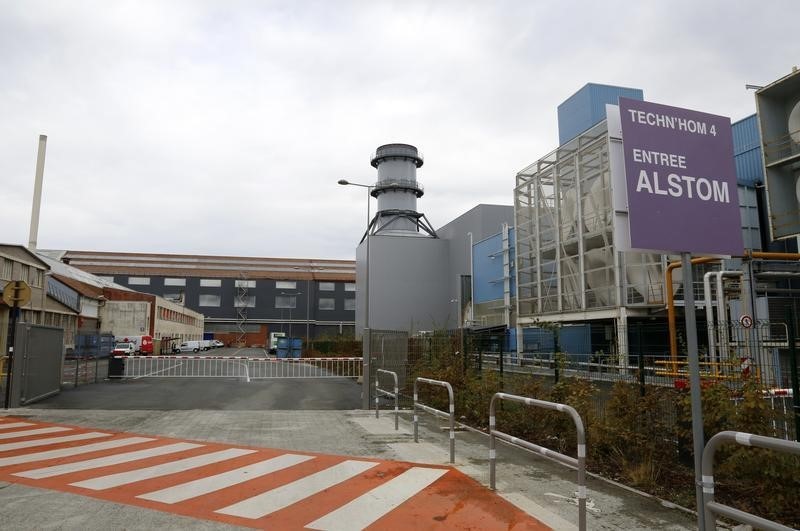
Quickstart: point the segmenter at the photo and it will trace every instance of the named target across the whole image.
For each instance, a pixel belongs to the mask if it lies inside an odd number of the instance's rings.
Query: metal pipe
[[[672,292],[672,288],[673,270],[681,267],[681,261],[669,263],[665,273],[665,288],[667,312],[670,341],[670,354],[673,365],[673,371],[677,370],[677,361],[678,353],[676,329],[676,319],[674,301],[674,296]],[[707,257],[700,257],[691,259],[691,265],[716,262],[720,260],[719,258]],[[687,289],[694,289],[691,286]],[[686,285],[683,290],[687,290]]]
[[[550,402],[504,393],[495,393],[490,401],[489,420],[489,451],[490,473],[490,488],[496,491],[496,445],[495,438],[500,438],[508,442],[552,458],[569,466],[573,466],[577,468],[579,522],[579,531],[585,531],[587,526],[586,517],[586,489],[585,468],[586,450],[585,429],[581,418],[575,409],[568,405]],[[496,403],[499,399],[522,403],[526,405],[564,412],[571,416],[576,426],[577,444],[577,459],[517,438],[496,430]]]
[[[414,382],[413,396],[414,398],[414,436],[415,442],[418,442],[418,424],[417,407],[432,414],[444,416],[449,418],[450,428],[450,462],[454,464],[455,444],[455,416],[454,395],[452,387],[448,382],[444,381],[434,380],[422,377],[417,377]],[[443,387],[447,389],[449,397],[449,414],[422,404],[418,403],[418,383],[420,382]]]
[[[681,262],[671,262],[667,267],[665,274],[665,293],[667,312],[670,341],[670,355],[674,364],[677,364],[677,357],[678,353],[675,318],[674,296],[672,292],[672,277],[674,269],[681,267]],[[800,260],[800,253],[790,253],[766,252],[747,250],[744,255],[745,259],[783,260],[787,261]],[[691,260],[691,264],[711,263],[721,260],[719,258],[705,257],[699,257]]]
[[[396,372],[380,369],[376,369],[376,380],[375,384],[376,396],[375,402],[376,410],[376,418],[379,418],[378,395],[381,394],[394,398],[395,426],[395,430],[399,430],[399,390],[398,377]],[[394,383],[394,392],[393,394],[379,388],[379,379],[378,377],[380,373],[392,375]]]
[[[714,502],[714,478],[713,466],[715,454],[718,447],[727,442],[742,445],[769,449],[786,453],[800,455],[800,443],[798,442],[732,431],[724,431],[716,434],[708,441],[702,453],[702,488],[703,494],[702,507],[698,512],[703,515],[706,527],[710,529],[715,529],[716,518],[715,513],[734,519],[757,528],[772,531],[789,531],[790,528],[763,518]]]

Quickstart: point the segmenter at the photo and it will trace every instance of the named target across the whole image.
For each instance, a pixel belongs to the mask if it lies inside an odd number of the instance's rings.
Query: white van
[[[202,341],[194,340],[189,340],[191,341],[186,341],[177,346],[172,350],[175,352],[193,352],[198,353],[200,350],[204,350]]]

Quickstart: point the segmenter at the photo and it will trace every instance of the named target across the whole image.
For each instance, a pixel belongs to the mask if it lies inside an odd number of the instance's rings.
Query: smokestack
[[[40,213],[41,200],[43,177],[46,148],[47,135],[40,135],[39,140],[34,189],[28,248],[35,252],[37,247],[38,229]]]

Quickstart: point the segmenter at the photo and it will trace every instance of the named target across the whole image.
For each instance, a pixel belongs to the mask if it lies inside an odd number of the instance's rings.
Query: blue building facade
[[[617,105],[620,97],[643,100],[643,91],[639,89],[614,86],[592,83],[588,83],[558,106],[557,111],[558,115],[559,145],[563,144],[600,122],[606,119],[606,113],[605,104]]]

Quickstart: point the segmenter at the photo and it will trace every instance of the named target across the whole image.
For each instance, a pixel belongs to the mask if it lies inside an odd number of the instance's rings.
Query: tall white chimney
[[[40,212],[42,189],[44,166],[46,149],[47,135],[40,135],[39,140],[35,179],[33,200],[30,227],[28,248],[32,251],[36,251],[37,246],[38,230]]]

